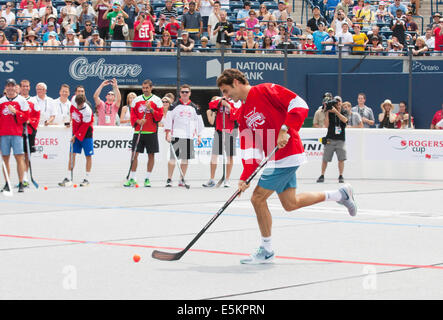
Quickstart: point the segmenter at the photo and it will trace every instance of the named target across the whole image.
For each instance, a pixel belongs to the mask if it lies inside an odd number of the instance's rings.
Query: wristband
[[[288,131],[288,128],[284,123],[281,128],[280,129],[280,130],[287,131]]]

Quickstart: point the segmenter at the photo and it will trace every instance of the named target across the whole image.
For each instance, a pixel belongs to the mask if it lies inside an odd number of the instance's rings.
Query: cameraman
[[[214,37],[215,35],[217,36],[216,41],[216,48],[220,49],[223,43],[225,44],[225,48],[231,48],[231,38],[234,34],[234,28],[232,23],[227,20],[227,14],[225,10],[221,10],[220,13],[220,21],[215,25],[213,33]]]
[[[345,111],[342,111],[342,103],[341,98],[337,96],[331,100],[328,96],[324,99],[330,99],[326,101],[325,112],[326,112],[325,125],[328,129],[326,137],[322,138],[322,143],[324,144],[324,148],[321,172],[321,176],[317,179],[317,183],[321,183],[324,182],[324,176],[328,163],[332,161],[334,153],[337,154],[339,174],[339,183],[344,183],[343,173],[344,167],[344,161],[346,160],[345,137],[345,130],[348,119]]]

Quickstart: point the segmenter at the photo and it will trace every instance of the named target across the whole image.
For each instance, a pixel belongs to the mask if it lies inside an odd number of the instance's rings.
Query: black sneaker
[[[7,182],[1,191],[2,192],[9,192],[10,190],[8,183]]]
[[[18,192],[20,193],[24,192],[25,185],[24,187],[24,185],[21,181],[18,186]]]
[[[90,183],[89,182],[87,179],[85,179],[80,183],[80,187],[84,187],[89,186]]]
[[[67,178],[66,178],[61,182],[57,184],[62,187],[67,187],[72,185],[72,182]]]
[[[317,180],[316,182],[319,183],[323,183],[324,181],[324,175],[321,175]]]
[[[166,184],[165,188],[166,187],[172,187],[172,180],[168,178]]]
[[[338,179],[339,183],[344,183],[344,179],[342,175],[340,175]]]

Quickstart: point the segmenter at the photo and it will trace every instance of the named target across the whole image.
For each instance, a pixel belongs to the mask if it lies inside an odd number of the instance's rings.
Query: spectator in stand
[[[375,13],[375,21],[379,27],[383,27],[385,25],[389,24],[391,20],[393,17],[390,13],[386,8],[386,5],[384,1],[380,1],[378,5],[378,7]]]
[[[370,42],[368,46],[369,55],[382,55],[382,54],[384,50],[383,44],[382,46],[379,36],[373,36],[370,38]]]
[[[26,32],[33,31],[37,34],[40,34],[42,31],[42,25],[39,17],[34,17],[31,22],[31,24],[26,27]],[[0,20],[0,25],[1,23],[1,18]]]
[[[439,25],[434,29],[434,33],[435,41],[434,50],[436,54],[441,56],[443,51],[443,18],[440,18],[439,23]]]
[[[412,50],[412,54],[415,56],[420,56],[429,55],[428,52],[429,49],[428,48],[426,45],[425,38],[423,37],[418,37],[415,44],[414,48]]]
[[[354,30],[353,41],[352,53],[355,55],[360,55],[364,54],[367,45],[369,40],[366,34],[361,32],[360,33],[361,28],[360,24],[356,23],[353,27]]]
[[[440,13],[436,12],[432,17],[433,21],[427,26],[433,30],[437,27],[438,27],[440,18],[442,18],[442,15]]]
[[[265,38],[267,36],[272,38],[273,40],[278,33],[277,24],[277,23],[273,21],[269,21],[271,22],[268,22],[267,27],[264,31],[264,34]]]
[[[401,44],[395,36],[392,36],[392,39],[388,40],[387,42],[387,46],[386,50],[388,51],[388,55],[391,56],[402,56],[404,52],[403,51],[404,46]]]
[[[212,13],[212,9],[214,4],[214,1],[212,0],[199,0],[198,2],[198,6],[197,10],[200,12],[202,19],[203,29],[206,30],[208,26],[208,22],[210,14]]]
[[[93,31],[92,25],[92,21],[87,21],[86,20],[84,29],[80,32],[79,37],[78,36],[80,45],[84,46],[86,41],[87,40],[92,38],[92,34],[94,30]]]
[[[137,96],[135,92],[129,92],[126,98],[126,105],[122,107],[120,115],[120,126],[132,126],[131,123],[131,106],[132,102]]]
[[[247,34],[247,39],[242,45],[243,50],[241,51],[244,53],[255,53],[259,52],[255,49],[259,49],[259,42],[254,39],[254,35],[252,31],[248,31]]]
[[[278,1],[278,9],[273,11],[272,14],[275,18],[276,21],[281,21],[279,22],[286,21],[288,20],[286,19],[290,16],[288,11],[287,8],[286,4],[283,0],[279,0],[281,1]]]
[[[382,111],[378,116],[379,124],[379,128],[394,128],[395,126],[396,116],[393,111],[393,106],[391,100],[387,99],[380,106]]]
[[[10,44],[8,40],[7,40],[4,32],[2,31],[0,31],[0,51],[10,51]]]
[[[45,25],[51,20],[48,20],[52,17],[54,17],[53,23],[57,23],[58,18],[57,17],[57,11],[55,7],[51,6],[47,6],[43,8],[40,10],[44,10],[43,14],[41,15],[40,16],[42,24]]]
[[[99,86],[96,90],[93,96],[96,107],[96,112],[98,116],[98,126],[116,126],[116,117],[120,108],[121,96],[117,81],[114,77],[112,80],[104,80]],[[113,90],[108,92],[106,96],[106,101],[101,100],[100,95],[103,88],[108,85],[112,85]]]
[[[19,29],[8,25],[6,18],[2,17],[0,17],[0,31],[3,31],[7,40],[11,43],[12,42],[21,42],[22,40],[22,36],[23,32]]]
[[[160,39],[157,42],[157,47],[156,51],[159,52],[174,52],[174,47],[175,47],[174,43],[171,38],[171,36],[168,31],[165,30],[162,35]]]
[[[265,50],[262,50],[262,54],[273,54],[275,49],[272,38],[269,36],[265,36],[262,44],[261,49],[263,49]]]
[[[270,21],[274,21],[275,19],[275,18],[267,9],[266,5],[262,3],[259,7],[259,12],[257,17],[260,22],[260,25],[263,27],[268,25],[266,24]]]
[[[264,36],[265,35],[261,32],[260,25],[258,24],[254,26],[253,33],[255,41],[260,42],[261,42]]]
[[[359,10],[363,9],[364,5],[364,0],[357,0],[357,4],[352,7],[352,14],[355,18],[355,16]]]
[[[292,36],[296,36],[301,35],[301,31],[296,25],[293,20],[293,18],[289,16],[286,21],[286,29],[289,35]]]
[[[167,24],[166,16],[162,15],[160,15],[159,18],[154,25],[155,31],[155,35],[162,35],[165,30],[165,28]]]
[[[319,23],[323,23],[326,27],[328,24],[325,18],[321,16],[320,12],[320,8],[318,6],[314,6],[313,11],[313,17],[307,21],[306,31],[308,34],[312,34],[313,32],[318,30],[318,25]]]
[[[249,17],[245,20],[244,24],[245,22],[246,27],[248,30],[252,30],[253,29],[255,25],[259,24],[259,20],[257,19],[257,15],[255,11],[256,10],[251,9],[249,12]]]
[[[348,18],[349,13],[353,10],[349,10],[353,5],[353,0],[342,0],[342,1],[338,3],[335,9],[334,16],[335,17],[339,11],[343,11],[341,12],[343,13],[345,18]],[[333,29],[337,30],[336,28]]]
[[[372,43],[372,39],[373,37],[377,37],[381,44],[384,39],[383,35],[381,34],[380,33],[380,28],[378,26],[374,25],[373,27],[372,25],[371,31],[368,32],[367,35],[369,39],[369,43]]]
[[[149,17],[149,13],[146,11],[142,11],[139,15],[134,25],[135,34],[134,37],[134,42],[132,43],[133,51],[145,51],[152,47],[152,42],[154,39],[154,27]]]
[[[43,43],[43,49],[46,50],[59,50],[63,49],[61,47],[62,45],[60,41],[56,39],[57,37],[57,35],[55,31],[51,31],[48,35],[48,39],[47,41]]]
[[[75,32],[71,29],[66,32],[66,37],[62,42],[63,47],[64,45],[64,50],[75,51],[79,51],[79,48],[80,44]]]
[[[36,50],[40,51],[41,49],[40,44],[37,40],[35,32],[31,30],[28,34],[25,35],[25,40],[23,44],[22,50],[31,50],[35,51]]]
[[[78,23],[81,31],[84,28],[86,23],[90,21],[95,21],[97,17],[93,8],[86,0],[80,0],[80,4],[76,9],[76,13],[78,17]]]
[[[75,31],[77,30],[77,23],[78,19],[77,12],[75,5],[73,4],[73,0],[65,0],[66,5],[60,9],[60,17],[63,21],[62,20],[61,26],[68,30],[71,29]]]
[[[115,51],[126,52],[126,48],[127,46],[125,41],[129,35],[129,30],[128,26],[125,22],[123,14],[119,13],[116,18],[113,22],[111,26],[112,34],[111,51]]]
[[[215,26],[214,30],[213,35],[217,35],[216,42],[216,49],[220,49],[223,42],[222,41],[222,40],[227,42],[224,43],[226,49],[227,48],[231,48],[232,47],[231,42],[231,37],[235,34],[234,29],[232,23],[227,20],[227,14],[225,10],[221,10],[220,13],[220,20]]]
[[[190,38],[189,34],[187,31],[183,31],[182,34],[182,39],[180,43],[180,51],[183,52],[192,52],[194,48],[195,44],[195,42],[194,40]]]
[[[443,104],[442,102],[441,110],[438,110],[434,115],[431,124],[430,129],[443,129]]]
[[[51,0],[42,0],[44,1],[38,2],[36,7],[39,11],[39,15],[41,19],[46,13],[46,12],[50,12],[45,8],[49,7],[52,7],[52,14],[53,14],[58,17],[58,12],[56,8],[52,3]],[[40,6],[39,4],[40,3]]]
[[[18,22],[18,24],[26,26],[30,24],[34,16],[38,16],[38,11],[35,7],[35,5],[34,1],[30,0],[28,0],[26,6],[22,11],[18,11],[17,16],[19,17]]]
[[[425,32],[425,41],[426,45],[430,51],[433,51],[435,47],[435,38],[433,34],[432,28],[428,27]]]
[[[360,24],[363,28],[369,28],[371,24],[375,23],[375,15],[373,11],[372,12],[371,4],[370,0],[364,0],[364,4],[363,8],[359,9],[356,13],[353,19],[353,22],[356,23]]]
[[[335,33],[336,37],[340,37],[342,33],[343,27],[342,29],[343,23],[348,23],[348,25],[352,25],[352,21],[347,17],[342,9],[336,9],[335,14],[334,12],[334,17],[331,23],[331,29],[332,27],[335,31]]]
[[[417,32],[418,28],[418,27],[417,23],[413,20],[412,12],[407,12],[406,14],[406,18],[405,22],[406,30],[412,32]]]
[[[100,38],[99,32],[98,30],[94,30],[92,33],[92,34],[91,38],[86,39],[84,47],[85,52],[86,51],[102,51],[104,50],[105,42],[104,40]]]
[[[181,27],[179,23],[177,22],[176,17],[172,15],[171,17],[170,15],[170,19],[169,21],[165,27],[166,28],[164,29],[170,33],[172,39],[176,39],[178,35],[178,33]]]
[[[274,37],[273,42],[274,40],[274,44],[277,48],[277,45],[283,42],[285,42],[286,35],[287,35],[285,26],[282,23],[280,26],[279,24],[277,28],[278,30],[278,34]]]
[[[217,44],[216,43],[216,38],[213,33],[215,26],[220,20],[220,14],[221,6],[219,1],[215,1],[214,4],[213,9],[209,17],[208,21],[207,32],[209,36],[209,42],[213,45]]]
[[[359,93],[358,96],[357,101],[358,101],[357,105],[352,108],[352,111],[358,113],[362,119],[363,124],[365,128],[369,128],[375,124],[375,120],[373,112],[373,110],[369,107],[365,105],[366,99],[366,95],[363,93]]]
[[[324,30],[326,30],[326,28],[325,24],[321,23],[319,23],[318,26],[318,30],[314,31],[312,34],[314,43],[317,49],[317,53],[320,54],[322,54],[324,49],[322,42],[324,42],[328,36],[328,33]]]
[[[305,54],[316,54],[317,50],[317,48],[314,43],[312,34],[308,34],[306,38],[306,43],[302,45],[302,48],[305,52]]]
[[[188,31],[188,33],[190,38],[195,41],[199,41],[202,33],[203,31],[203,25],[202,18],[200,14],[196,9],[196,3],[192,0],[189,3],[189,10],[188,12],[183,14],[182,19],[182,29]]]
[[[212,50],[210,46],[207,44],[209,44],[209,40],[206,36],[202,36],[204,37],[201,37],[200,44],[197,48],[196,52],[211,52]]]
[[[103,15],[103,18],[105,18],[110,21],[109,28],[109,36],[114,40],[119,41],[113,37],[114,31],[115,26],[122,25],[122,23],[117,21],[118,17],[121,16],[120,20],[124,19],[127,19],[128,17],[127,13],[123,11],[121,6],[119,2],[114,0],[112,7],[106,11]],[[121,38],[121,34],[120,34],[116,36],[120,39]],[[120,27],[117,27],[117,30],[120,30]]]
[[[397,38],[400,43],[404,46],[405,45],[406,31],[406,26],[405,22],[402,18],[402,13],[401,9],[396,10],[396,15],[390,24],[390,28],[392,32],[392,36]]]
[[[171,16],[177,17],[176,16],[178,15],[177,10],[173,7],[173,3],[172,0],[166,0],[165,3],[165,7],[160,10],[159,14],[161,15],[165,15],[168,20]]]
[[[21,0],[19,6],[19,8],[23,10],[27,8],[28,2],[28,1],[32,1],[33,3],[33,7],[36,8],[37,8],[37,2],[36,4],[35,0]]]
[[[14,8],[14,3],[12,2],[7,2],[3,9],[1,13],[1,16],[5,18],[8,25],[15,25],[16,21],[16,16],[14,12],[12,11]]]
[[[395,123],[395,127],[399,129],[409,128],[409,114],[407,110],[407,104],[404,100],[399,103],[399,110],[397,114],[394,116],[396,116]],[[411,128],[414,128],[414,117],[411,117]]]
[[[110,21],[103,15],[106,13],[110,11],[108,10],[112,10],[112,6],[111,1],[113,0],[99,0],[95,3],[94,8],[95,12],[96,10],[97,16],[97,25],[99,33],[99,37],[104,40],[108,40]]]
[[[239,26],[239,30],[235,33],[235,41],[241,43],[245,41],[246,41],[247,37],[247,33],[245,24],[243,23],[242,22]]]
[[[322,43],[321,43],[324,48],[324,54],[328,54],[332,55],[337,53],[336,52],[337,39],[334,34],[334,29],[332,28],[328,28],[327,36]]]
[[[345,101],[342,105],[342,109],[347,112],[346,113],[346,118],[347,116],[348,120],[346,128],[364,128],[363,123],[361,118],[359,114],[355,112],[352,111],[352,106],[350,102],[349,101]]]
[[[251,10],[251,5],[249,1],[244,1],[243,6],[243,8],[238,11],[237,16],[237,21],[238,23],[243,22],[247,19],[248,19],[250,10]]]
[[[42,39],[43,42],[47,42],[49,39],[49,35],[51,32],[55,32],[56,36],[56,40],[60,40],[54,22],[50,21],[43,29],[44,33]]]
[[[394,4],[393,2],[388,8],[389,13],[394,17],[397,15],[397,10],[401,10],[401,15],[405,15],[407,11],[407,8],[401,2],[401,0],[394,0]]]
[[[129,16],[125,19],[125,23],[128,25],[129,33],[129,37],[128,35],[129,40],[133,40],[134,38],[134,25],[136,18],[139,14],[140,10],[137,5],[135,0],[124,0],[122,7],[123,11]]]

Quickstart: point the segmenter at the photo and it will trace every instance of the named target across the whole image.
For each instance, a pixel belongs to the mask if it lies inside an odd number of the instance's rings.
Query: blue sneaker
[[[337,203],[343,205],[347,208],[349,213],[351,216],[355,216],[357,213],[357,207],[353,194],[353,190],[351,185],[350,184],[346,184],[338,190],[342,193],[342,198],[339,202],[338,200]]]
[[[255,253],[251,255],[247,258],[240,260],[241,265],[242,264],[263,264],[272,263],[274,258],[274,252],[272,251],[267,251],[264,247],[260,246]]]

